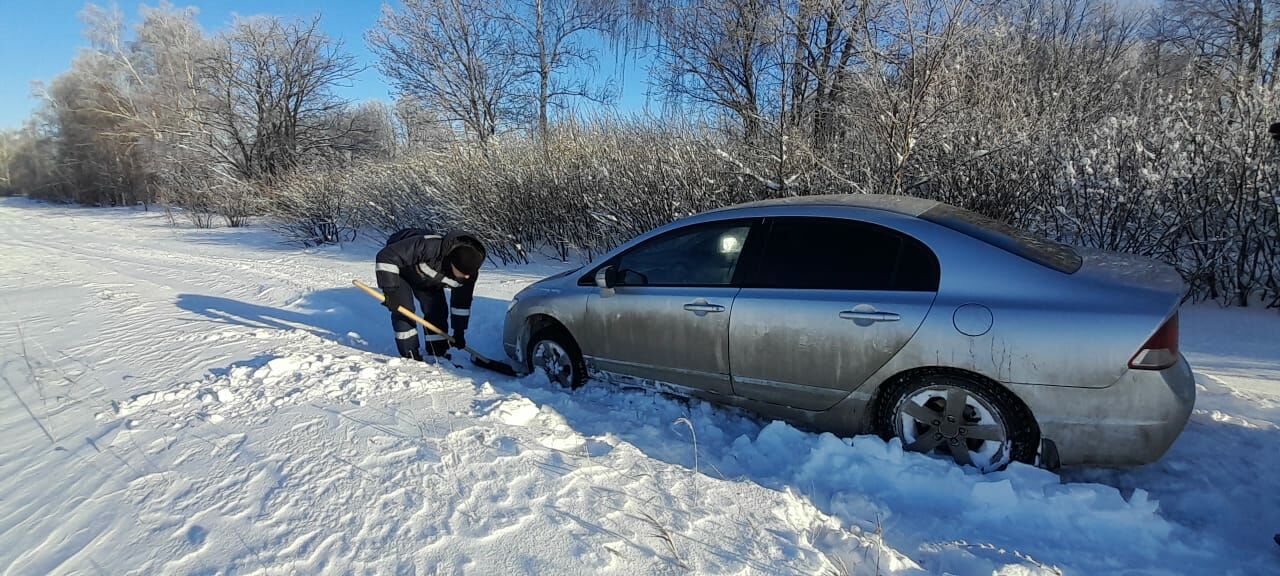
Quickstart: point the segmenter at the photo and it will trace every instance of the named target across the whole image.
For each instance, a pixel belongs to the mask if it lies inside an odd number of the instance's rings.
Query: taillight
[[[1175,313],[1152,335],[1138,352],[1129,360],[1129,367],[1133,369],[1152,370],[1161,370],[1173,366],[1178,362],[1179,354],[1179,329],[1178,314]]]

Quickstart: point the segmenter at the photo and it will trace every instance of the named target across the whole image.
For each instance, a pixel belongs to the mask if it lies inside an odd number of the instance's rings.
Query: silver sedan
[[[1141,257],[1068,247],[947,204],[899,196],[848,195],[803,197],[741,205],[690,217],[639,236],[588,266],[539,281],[519,293],[510,305],[503,334],[506,351],[518,364],[547,373],[549,379],[574,389],[593,378],[665,388],[840,435],[873,434],[899,441],[908,450],[934,454],[989,472],[1016,460],[1043,465],[1134,465],[1158,460],[1184,428],[1195,400],[1192,371],[1178,349],[1178,308],[1186,287],[1172,269]]]

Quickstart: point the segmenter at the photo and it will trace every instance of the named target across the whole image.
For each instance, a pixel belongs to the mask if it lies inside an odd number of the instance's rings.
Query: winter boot
[[[428,337],[426,344],[427,354],[438,358],[446,359],[450,359],[450,346],[447,340],[442,337]]]

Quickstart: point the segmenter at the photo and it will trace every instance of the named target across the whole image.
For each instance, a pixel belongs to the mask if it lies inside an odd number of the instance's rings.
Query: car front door
[[[733,220],[692,225],[667,232],[639,245],[606,263],[615,270],[616,286],[590,294],[587,304],[586,336],[581,339],[584,355],[594,369],[640,379],[675,384],[723,394],[731,393],[729,365],[729,330],[730,316],[738,289],[734,282],[738,260],[751,232],[753,220]]]
[[[884,226],[850,219],[803,217],[771,218],[759,228],[759,244],[753,247],[743,287],[735,299],[730,337],[733,388],[737,395],[769,403],[820,411],[834,405],[863,383],[907,343],[931,308],[938,286],[939,270],[935,255],[920,241]]]

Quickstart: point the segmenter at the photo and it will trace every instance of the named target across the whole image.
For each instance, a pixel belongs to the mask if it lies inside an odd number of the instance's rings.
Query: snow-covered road
[[[1202,384],[1192,422],[1169,454],[1154,465],[1132,470],[1069,469],[1060,475],[1022,466],[984,477],[871,438],[837,439],[755,419],[744,413],[594,382],[573,394],[532,376],[515,381],[484,372],[403,363],[386,355],[393,347],[384,311],[349,284],[351,278],[372,279],[370,246],[300,250],[260,228],[203,230],[169,227],[161,213],[53,207],[10,198],[0,202],[0,566],[4,574],[125,573],[718,574],[1057,574],[1280,574],[1280,549],[1271,540],[1280,518],[1280,312],[1191,306],[1183,311],[1183,346]],[[499,331],[507,298],[554,266],[483,271],[470,342],[500,358]]]

